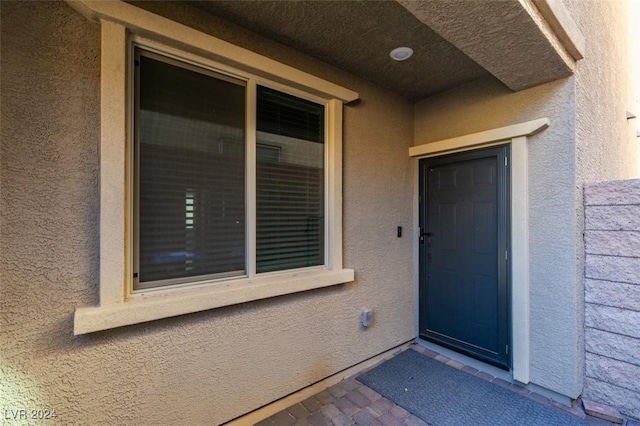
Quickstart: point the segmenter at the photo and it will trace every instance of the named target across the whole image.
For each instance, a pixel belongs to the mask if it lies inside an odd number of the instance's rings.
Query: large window
[[[69,4],[101,26],[100,222],[100,248],[99,305],[76,308],[73,333],[82,334],[354,281],[354,270],[343,268],[342,249],[342,130],[343,104],[358,99],[358,93],[277,61],[119,1],[102,2],[78,0]]]
[[[324,209],[325,105],[317,103],[259,85],[254,99],[247,100],[246,82],[137,48],[135,52],[135,145],[136,209],[134,290],[248,275],[250,269],[260,273],[324,265],[325,217]],[[247,131],[255,132],[255,163],[247,162]],[[255,227],[247,226],[247,209],[256,206],[255,238],[246,237]],[[247,268],[248,255],[255,240],[255,268]],[[255,188],[256,203],[247,202],[246,184]],[[255,122],[247,123],[247,106],[256,106]],[[254,181],[247,181],[248,168],[255,168]]]

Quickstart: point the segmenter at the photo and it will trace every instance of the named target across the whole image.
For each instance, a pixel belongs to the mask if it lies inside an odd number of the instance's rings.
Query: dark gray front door
[[[509,210],[508,148],[504,146],[430,158],[420,160],[420,279],[419,334],[423,338],[506,369],[511,365],[508,351],[509,333],[507,250]]]

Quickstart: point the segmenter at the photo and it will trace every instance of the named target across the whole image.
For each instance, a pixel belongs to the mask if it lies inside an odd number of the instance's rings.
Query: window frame
[[[272,297],[350,282],[354,280],[354,270],[342,268],[342,104],[358,99],[357,93],[175,22],[122,2],[75,1],[68,3],[90,19],[99,21],[101,26],[101,109],[100,182],[100,306],[77,307],[74,318],[74,335],[82,334]],[[248,260],[246,277],[205,281],[133,291],[134,230],[133,115],[133,43],[166,56],[242,80],[247,80],[247,100],[253,99],[253,107],[247,106],[246,164],[256,164],[255,102],[257,84],[325,105],[325,265],[256,274],[255,237],[256,208],[255,167],[246,167],[247,203],[247,227],[253,226],[252,232],[247,234]]]
[[[257,78],[253,75],[239,70],[220,70],[220,63],[189,55],[172,48],[142,37],[132,36],[128,43],[128,70],[130,86],[136,85],[127,89],[129,114],[128,129],[128,161],[131,166],[129,172],[133,178],[130,187],[130,195],[132,202],[129,212],[133,238],[132,265],[132,272],[139,271],[139,214],[137,210],[139,203],[139,176],[136,170],[140,164],[133,164],[140,159],[135,155],[136,143],[136,97],[138,97],[139,82],[135,72],[136,49],[150,53],[149,57],[169,64],[205,74],[213,78],[223,78],[228,77],[229,81],[242,81],[245,88],[245,207],[246,211],[245,244],[245,274],[188,280],[177,279],[185,282],[145,287],[141,286],[136,290],[136,277],[132,275],[127,291],[127,296],[132,297],[140,293],[203,284],[211,284],[245,278],[252,278],[260,276],[286,274],[292,271],[319,270],[327,269],[332,249],[327,242],[329,237],[329,216],[328,199],[329,175],[327,171],[329,144],[329,127],[328,100],[263,79]],[[323,264],[287,270],[268,272],[257,272],[256,238],[257,234],[256,216],[257,212],[257,181],[256,183],[258,138],[256,114],[257,108],[257,86],[276,90],[323,106],[324,110],[323,174],[324,204],[323,208],[324,222],[324,243]]]
[[[247,118],[247,110],[250,106],[248,102],[247,90],[248,80],[225,72],[217,72],[213,63],[197,63],[192,60],[181,58],[180,53],[172,50],[165,52],[166,47],[141,37],[132,36],[128,43],[128,75],[129,73],[128,107],[131,112],[127,125],[131,130],[128,134],[128,149],[126,155],[131,166],[129,172],[132,177],[130,194],[132,202],[129,208],[130,220],[132,224],[133,248],[131,261],[132,265],[132,276],[126,293],[130,296],[139,293],[160,290],[164,288],[188,286],[197,283],[210,283],[237,278],[248,277],[248,267],[244,274],[235,274],[231,271],[222,273],[189,277],[172,278],[154,281],[144,284],[139,281],[140,273],[140,215],[139,211],[140,203],[140,155],[136,153],[140,150],[139,119],[136,115],[139,111],[140,93],[140,77],[135,64],[143,56],[177,67],[198,73],[244,87],[245,97],[245,122]],[[249,165],[245,158],[245,211],[249,208],[246,193],[249,184],[246,180],[246,172]],[[248,261],[249,240],[245,238],[245,266]],[[249,128],[245,123],[244,129],[245,135],[245,147],[247,139],[246,133]],[[245,228],[245,236],[248,236],[249,228],[248,223]]]

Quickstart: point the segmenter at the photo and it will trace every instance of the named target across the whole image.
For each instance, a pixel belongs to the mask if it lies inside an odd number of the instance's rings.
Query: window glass
[[[137,49],[136,60],[135,156],[137,211],[137,289],[193,281],[194,277],[211,278],[246,274],[245,139],[246,97],[244,83],[214,73],[174,61]]]
[[[267,88],[259,86],[257,92],[257,227],[256,272],[276,271],[324,264],[324,106]]]

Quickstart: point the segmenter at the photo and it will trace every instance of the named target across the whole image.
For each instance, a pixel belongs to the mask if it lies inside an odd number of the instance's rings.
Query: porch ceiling
[[[524,0],[506,0],[486,1],[472,0],[453,2],[445,0],[349,1],[302,0],[229,1],[187,1],[191,5],[315,57],[334,66],[364,78],[414,101],[491,74],[515,91],[571,75],[573,62],[535,7]],[[402,62],[390,60],[389,51],[400,46],[410,46],[415,52],[414,57]]]

